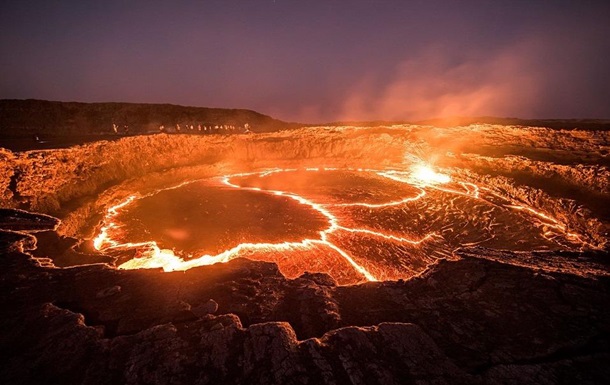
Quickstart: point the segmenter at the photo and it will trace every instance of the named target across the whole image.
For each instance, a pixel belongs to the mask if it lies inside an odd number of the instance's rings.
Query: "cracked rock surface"
[[[532,253],[505,253],[481,249],[459,252],[460,260],[442,261],[416,279],[339,287],[328,275],[307,273],[290,281],[280,274],[275,264],[238,259],[226,263],[169,273],[158,270],[118,270],[103,263],[57,269],[50,259],[34,258],[28,252],[36,246],[36,234],[28,234],[22,218],[20,231],[2,231],[0,298],[3,313],[0,323],[1,382],[5,384],[29,383],[128,384],[209,384],[216,383],[277,384],[517,384],[562,383],[603,384],[610,380],[610,281],[605,254],[548,253],[542,256],[545,263],[532,268]],[[27,217],[36,231],[55,229],[56,223],[31,212]],[[2,223],[15,221],[16,212],[3,211]],[[555,270],[553,261],[567,267]]]

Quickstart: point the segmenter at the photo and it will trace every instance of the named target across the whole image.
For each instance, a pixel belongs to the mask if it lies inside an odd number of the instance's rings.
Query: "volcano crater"
[[[442,129],[418,126],[313,128],[268,134],[219,136],[159,135],[137,136],[57,150],[14,153],[0,151],[4,185],[0,218],[2,334],[0,341],[2,383],[141,383],[149,379],[157,383],[295,383],[295,379],[317,384],[380,383],[422,382],[484,384],[549,382],[608,383],[609,269],[607,247],[607,196],[610,174],[603,164],[610,140],[609,133],[475,125]],[[554,163],[553,159],[524,159],[533,143],[551,153],[572,154],[570,165]],[[579,190],[570,200],[549,178]],[[459,145],[467,142],[471,152],[486,147],[486,154],[465,153]],[[529,178],[507,178],[517,173],[527,173]],[[411,166],[424,164],[428,169],[413,170]],[[512,147],[525,150],[513,157]],[[17,207],[50,215],[26,213]],[[577,158],[582,153],[596,164]],[[500,145],[508,151],[493,153]]]

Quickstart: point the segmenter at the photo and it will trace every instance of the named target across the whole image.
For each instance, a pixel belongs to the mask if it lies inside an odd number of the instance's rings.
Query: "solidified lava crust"
[[[158,384],[252,383],[353,384],[424,383],[449,384],[608,383],[610,379],[610,272],[607,237],[609,173],[607,167],[608,133],[485,126],[442,128],[407,126],[390,128],[322,128],[261,135],[208,138],[162,135],[129,138],[60,150],[18,153],[2,152],[0,230],[0,298],[3,314],[0,320],[1,383]],[[283,260],[233,258],[221,263],[168,272],[159,269],[116,269],[119,264],[137,257],[135,249],[97,251],[92,240],[100,231],[105,211],[137,192],[143,196],[186,181],[243,173],[255,174],[276,167],[404,170],[415,158],[431,163],[461,182],[482,187],[495,210],[535,215],[543,243],[559,241],[557,248],[535,249],[526,244],[509,250],[493,242],[472,244],[457,241],[445,254],[409,259],[427,261],[415,273],[352,285],[341,284],[336,275],[297,269],[287,278]],[[430,206],[402,206],[400,212],[355,208],[355,212],[332,211],[339,225],[352,229],[373,215],[379,232],[391,218],[410,218]],[[348,199],[377,203],[392,199],[393,190],[378,189],[371,197],[364,188],[346,196],[334,194],[325,204],[346,204]],[[271,190],[283,179],[253,179],[241,178],[240,185]],[[330,231],[328,241],[354,253],[354,249]],[[397,252],[383,244],[372,254],[396,258]],[[473,212],[482,215],[493,211],[487,208],[451,217],[472,220]],[[307,199],[328,199],[328,190],[319,189]],[[440,200],[455,209],[466,197]],[[438,220],[443,241],[449,242],[451,232]],[[302,186],[290,183],[291,193],[303,195]],[[473,152],[472,143],[480,143],[481,153]],[[365,254],[355,261],[368,267]],[[570,186],[568,198],[558,186]],[[435,224],[433,217],[423,217],[425,223]],[[509,236],[507,245],[520,243]],[[325,223],[314,231],[325,231]]]

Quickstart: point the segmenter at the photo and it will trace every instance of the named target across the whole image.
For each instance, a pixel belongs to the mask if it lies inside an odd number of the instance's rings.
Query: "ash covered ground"
[[[3,318],[0,342],[3,383],[309,383],[313,384],[430,383],[605,383],[609,382],[610,335],[608,237],[610,210],[609,132],[489,125],[440,128],[406,125],[387,127],[319,127],[265,134],[220,136],[158,135],[131,137],[62,149],[14,153],[1,149],[0,178]],[[415,177],[418,164],[450,178],[438,180]]]

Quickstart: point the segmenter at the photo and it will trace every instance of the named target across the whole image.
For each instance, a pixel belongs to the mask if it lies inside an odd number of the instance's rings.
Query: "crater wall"
[[[63,231],[74,236],[85,219],[90,221],[106,203],[130,188],[138,188],[189,179],[270,167],[301,167],[338,166],[372,168],[399,167],[421,161],[443,167],[474,181],[481,181],[511,193],[514,198],[564,218],[580,231],[598,234],[606,232],[608,192],[610,184],[610,173],[608,169],[609,131],[571,131],[511,126],[477,125],[449,128],[403,125],[388,127],[315,127],[266,134],[217,136],[173,135],[164,134],[128,137],[112,142],[102,141],[65,149],[34,151],[15,153],[5,150],[0,151],[0,204],[4,207],[22,208],[54,215],[64,220]],[[597,244],[606,242],[598,236]]]

